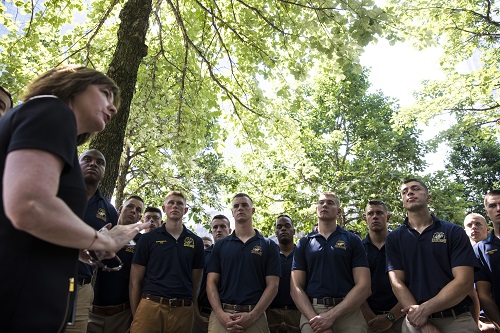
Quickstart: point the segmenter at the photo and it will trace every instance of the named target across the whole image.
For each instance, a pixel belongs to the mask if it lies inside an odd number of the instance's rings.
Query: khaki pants
[[[441,332],[446,333],[479,333],[480,331],[474,321],[470,312],[461,314],[455,317],[457,318],[451,317],[435,319],[429,319],[429,322],[438,328]],[[405,319],[402,325],[402,333],[420,333],[421,331],[413,327],[406,319],[404,316]]]
[[[119,313],[109,316],[98,315],[93,313],[89,313],[89,321],[87,331],[87,333],[123,333],[127,331],[130,327],[132,321],[132,317],[131,310],[127,309]]]
[[[293,309],[268,308],[266,312],[269,328],[271,333],[296,333],[300,332],[300,327],[299,329],[301,312],[299,310]]]
[[[193,306],[169,307],[169,305],[157,303],[153,301],[145,299],[141,299],[131,325],[131,333],[176,333],[191,332],[193,323]]]
[[[335,333],[367,333],[367,325],[365,320],[360,310],[357,309],[337,319],[334,323],[332,327]],[[300,323],[301,331],[303,333],[312,333],[314,332],[309,324],[309,322],[305,316],[301,315]],[[312,305],[316,313],[319,314],[326,312],[333,308],[322,305]]]
[[[252,325],[243,331],[245,333],[269,333],[268,323],[264,312]],[[211,316],[210,314],[208,333],[224,333],[229,332],[225,328],[220,322],[214,312],[212,311]],[[235,311],[225,310],[225,312],[232,313],[236,313]]]
[[[78,286],[77,297],[77,305],[75,310],[75,325],[67,326],[64,333],[86,333],[89,315],[89,310],[94,298],[94,293],[93,288],[91,282],[82,286]]]
[[[203,330],[198,327],[195,323],[193,323],[192,332],[190,333],[206,333],[209,331],[207,330]],[[210,315],[205,313],[200,313],[202,317],[207,318],[205,319],[209,320]]]

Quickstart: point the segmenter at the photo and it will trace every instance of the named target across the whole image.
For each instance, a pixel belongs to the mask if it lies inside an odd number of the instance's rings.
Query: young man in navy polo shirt
[[[124,265],[119,271],[113,272],[108,272],[97,268],[94,290],[94,300],[90,310],[87,333],[107,333],[124,332],[128,330],[132,321],[129,299],[129,287],[130,271],[134,250],[134,246],[127,246],[116,253]],[[143,199],[135,195],[127,198],[119,209],[118,225],[128,225],[136,223],[140,221],[144,207]],[[134,243],[140,239],[141,232],[134,239]],[[114,260],[109,260],[111,266]]]
[[[98,231],[109,223],[113,226],[117,224],[118,214],[115,208],[99,191],[98,186],[105,174],[106,162],[104,155],[98,150],[93,149],[83,152],[79,157],[79,161],[87,192],[88,203],[85,213],[84,220],[87,224]],[[89,319],[89,311],[93,301],[94,295],[94,290],[91,283],[94,267],[79,261],[78,266],[78,280],[77,305],[75,309],[75,324],[71,326],[67,325],[65,333],[86,333]]]
[[[382,201],[376,200],[370,200],[366,206],[363,218],[367,222],[368,228],[368,234],[362,242],[366,251],[371,275],[371,285],[372,293],[365,303],[361,307],[362,312],[369,326],[368,331],[369,333],[381,331],[388,333],[401,333],[401,326],[404,315],[401,311],[401,307],[392,291],[391,285],[386,270],[386,266],[385,243],[388,232],[388,222],[390,218],[386,204]]]
[[[278,293],[269,307],[266,312],[269,325],[270,333],[295,333],[300,332],[300,314],[291,297],[290,292],[290,279],[293,257],[295,249],[294,237],[295,231],[291,217],[287,215],[279,215],[275,224],[275,233],[278,240],[278,244],[280,252],[281,266],[281,270],[282,276],[279,283]]]
[[[247,194],[239,193],[232,199],[232,213],[235,220],[235,231],[227,237],[215,243],[208,267],[207,286],[207,295],[213,310],[210,316],[208,333],[223,333],[230,331],[252,333],[264,333],[269,331],[265,311],[277,293],[280,274],[280,263],[278,246],[272,241],[262,236],[252,225],[252,217],[255,211],[252,201]]]
[[[494,190],[489,192],[485,195],[484,202],[487,215],[493,223],[493,230],[487,238],[477,244],[474,248],[475,253],[480,262],[481,269],[475,274],[476,288],[479,298],[481,306],[489,320],[495,325],[498,331],[500,331],[500,251],[500,190]]]
[[[325,192],[320,195],[316,208],[318,219],[317,229],[299,240],[296,248],[292,267],[291,294],[295,303],[302,314],[300,322],[301,331],[309,333],[315,332],[342,333],[362,333],[367,331],[367,325],[359,308],[370,294],[370,273],[366,256],[361,240],[354,234],[345,230],[337,225],[337,218],[341,214],[340,201],[336,194],[329,192]]]
[[[204,271],[199,294],[198,299],[198,308],[194,312],[194,321],[192,333],[207,333],[208,331],[209,318],[212,311],[206,291],[207,270],[213,248],[213,244],[205,250]],[[231,232],[230,221],[225,215],[215,215],[210,223],[211,227],[211,233],[215,243],[216,242],[228,236]]]
[[[393,290],[407,316],[403,324],[403,332],[479,332],[478,328],[469,310],[472,301],[468,295],[473,291],[474,277],[474,267],[478,265],[468,238],[460,226],[440,220],[430,213],[428,205],[431,198],[424,183],[417,179],[409,179],[403,183],[400,190],[403,206],[408,211],[404,224],[387,236],[386,245],[387,267]]]
[[[183,217],[188,211],[184,195],[179,192],[170,192],[165,198],[163,209],[166,216],[166,221],[164,225],[141,236],[136,246],[130,276],[130,301],[133,320],[131,327],[131,333],[172,333],[191,332],[193,321],[193,305],[196,301],[202,275],[204,254],[203,242],[200,238],[184,226],[182,222]]]

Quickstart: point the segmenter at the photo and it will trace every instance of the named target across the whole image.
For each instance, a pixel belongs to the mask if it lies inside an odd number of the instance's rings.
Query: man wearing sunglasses
[[[129,284],[131,264],[134,252],[134,248],[133,244],[138,241],[141,235],[140,233],[134,238],[134,242],[117,252],[118,259],[103,260],[105,267],[97,271],[94,289],[94,300],[90,310],[88,329],[87,333],[122,333],[129,329],[132,319],[129,300]],[[118,225],[127,225],[136,223],[140,221],[144,207],[144,201],[138,196],[130,196],[119,209]],[[112,267],[116,265],[119,259],[122,263],[122,268],[114,272]]]

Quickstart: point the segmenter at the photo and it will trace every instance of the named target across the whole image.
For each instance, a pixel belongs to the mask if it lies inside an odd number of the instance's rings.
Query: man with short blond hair
[[[339,333],[349,333],[353,332],[362,333],[367,331],[367,325],[359,308],[370,294],[370,273],[365,252],[360,238],[337,225],[337,219],[341,213],[340,200],[334,192],[324,192],[319,197],[316,207],[318,218],[318,227],[311,233],[300,239],[296,247],[292,266],[291,281],[291,295],[296,305],[302,314],[300,322],[301,331],[308,333],[318,332]]]
[[[247,194],[239,193],[232,199],[232,213],[235,220],[235,231],[227,237],[215,243],[208,266],[207,287],[207,295],[213,310],[210,316],[208,332],[213,333],[224,333],[228,331],[251,333],[269,332],[265,311],[277,293],[280,275],[279,253],[278,246],[272,241],[262,236],[253,226],[253,216],[255,212],[251,198]]]
[[[464,229],[471,242],[472,246],[479,242],[486,238],[490,229],[485,218],[480,214],[474,213],[470,213],[465,217],[464,222]]]
[[[131,327],[131,333],[170,333],[191,332],[193,321],[193,304],[197,305],[197,297],[202,275],[204,254],[202,240],[183,225],[182,220],[188,210],[185,197],[181,192],[169,192],[166,197],[162,207],[166,217],[164,225],[142,236],[136,246],[132,266],[130,280],[130,300],[133,319]]]

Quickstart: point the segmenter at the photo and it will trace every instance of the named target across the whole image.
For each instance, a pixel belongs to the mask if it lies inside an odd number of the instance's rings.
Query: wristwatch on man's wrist
[[[386,317],[391,323],[394,323],[395,321],[395,317],[393,313],[389,312],[387,312]]]

